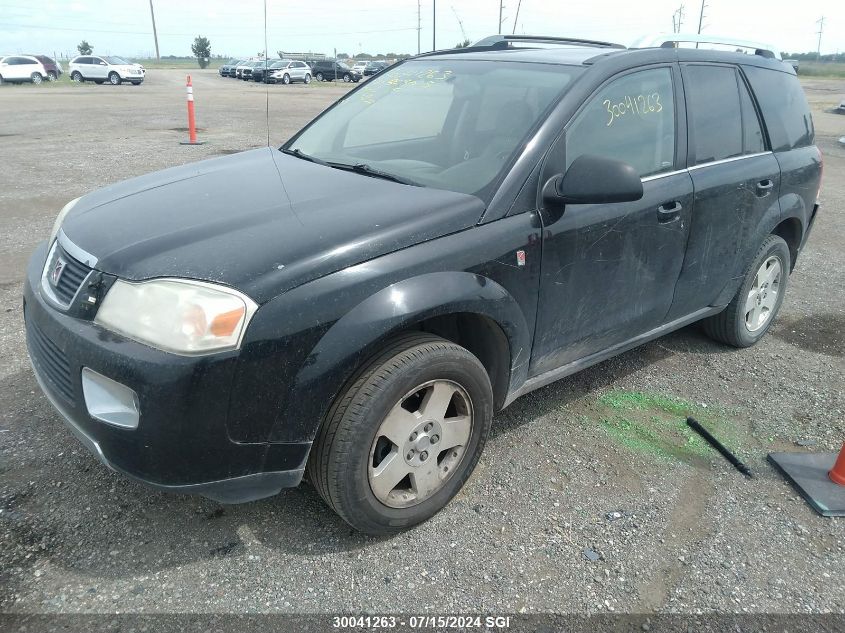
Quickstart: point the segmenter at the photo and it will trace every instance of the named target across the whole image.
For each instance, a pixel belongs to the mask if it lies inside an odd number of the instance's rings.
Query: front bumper
[[[44,302],[39,287],[48,245],[42,243],[30,260],[24,291],[24,311],[28,348],[38,383],[74,435],[108,467],[158,489],[172,492],[195,493],[226,503],[244,502],[276,494],[283,488],[299,485],[311,443],[242,443],[231,441],[227,427],[229,396],[239,352],[229,352],[198,357],[188,357],[162,352],[112,333],[87,320],[68,316]],[[141,417],[137,429],[119,428],[92,418],[84,401],[81,373],[85,366],[136,391]]]

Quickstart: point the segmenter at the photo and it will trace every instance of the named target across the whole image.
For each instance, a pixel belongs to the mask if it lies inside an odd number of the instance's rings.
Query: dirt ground
[[[224,506],[205,499],[156,493],[106,470],[66,430],[36,385],[26,354],[20,306],[25,262],[66,201],[109,183],[162,168],[282,141],[349,88],[342,85],[257,86],[200,71],[193,73],[201,147],[179,145],[186,137],[184,74],[155,69],[142,86],[3,86],[0,90],[0,470],[0,611],[35,613],[84,612],[558,612],[812,613],[845,611],[845,521],[817,516],[764,460],[768,451],[836,451],[845,439],[845,260],[845,148],[836,141],[845,134],[845,117],[823,112],[845,98],[845,80],[805,82],[814,111],[818,143],[826,157],[821,212],[772,332],[756,348],[740,351],[716,345],[692,326],[526,396],[496,417],[492,436],[474,477],[448,508],[426,524],[391,539],[371,539],[353,532],[305,486],[247,505]],[[680,421],[692,411],[748,463],[756,476],[748,481],[688,433]]]

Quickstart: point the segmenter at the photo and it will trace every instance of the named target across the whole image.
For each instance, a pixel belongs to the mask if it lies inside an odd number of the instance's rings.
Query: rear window
[[[797,77],[788,73],[751,66],[743,66],[744,71],[757,98],[774,151],[787,151],[791,149],[813,145],[814,131],[812,119],[807,101]]]
[[[695,165],[726,159],[743,154],[743,136],[741,106],[735,68],[722,66],[690,65],[683,68],[687,93],[687,105],[690,116],[690,130]]]

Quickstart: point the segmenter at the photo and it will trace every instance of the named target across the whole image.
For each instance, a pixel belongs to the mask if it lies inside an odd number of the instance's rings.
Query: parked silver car
[[[272,70],[269,75],[271,82],[274,80],[279,83],[288,84],[295,82],[311,83],[312,78],[311,69],[305,62],[293,60],[282,60],[286,65],[282,67]]]
[[[76,82],[92,81],[101,84],[107,81],[113,85],[118,85],[124,82],[130,82],[134,85],[139,85],[145,80],[145,68],[139,64],[130,62],[120,57],[114,56],[104,56],[82,55],[72,59],[68,66],[71,79]]]

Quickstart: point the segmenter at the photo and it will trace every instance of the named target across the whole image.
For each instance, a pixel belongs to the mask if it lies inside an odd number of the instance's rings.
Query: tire
[[[373,535],[391,534],[407,529],[428,519],[448,504],[470,476],[478,461],[489,433],[493,411],[493,395],[488,374],[478,359],[465,349],[442,338],[422,333],[411,333],[394,339],[372,360],[362,368],[346,391],[336,399],[317,435],[307,463],[308,477],[326,503],[355,529]],[[376,476],[394,476],[382,485]],[[421,416],[406,413],[417,406]],[[378,471],[392,463],[396,468]],[[384,428],[395,440],[388,440]]]
[[[55,71],[49,71],[47,77],[48,81],[53,82],[57,80],[58,79],[57,75]]]
[[[2,86],[5,82],[1,74],[0,76],[0,86]]]
[[[70,74],[71,81],[78,83],[82,83],[85,81],[83,77],[79,71],[75,71]]]
[[[304,78],[304,82],[306,85],[311,83],[312,78],[310,74],[306,74]]]
[[[112,85],[120,85],[121,81],[119,74],[115,72],[111,72],[108,76],[109,83]]]
[[[282,78],[282,83],[286,85],[288,85],[291,83],[291,79],[289,75],[288,74],[284,74]]]
[[[131,82],[133,86],[140,86],[142,82],[140,81],[133,81]]]
[[[350,74],[346,73],[343,77],[343,81],[346,83],[348,83],[352,81]]]
[[[315,75],[315,77],[318,82],[322,82],[324,81],[324,77],[323,73],[319,72]]]
[[[716,340],[738,348],[745,348],[756,344],[766,333],[777,316],[786,292],[791,268],[791,258],[789,249],[785,241],[779,236],[769,235],[763,242],[749,267],[746,271],[744,281],[730,303],[724,311],[702,321],[703,329],[708,336]]]
[[[43,81],[43,77],[40,73],[36,72],[35,72],[31,74],[31,82],[34,84],[38,85],[42,83]]]
[[[94,83],[98,85],[102,85],[104,82],[104,80],[94,80]]]

